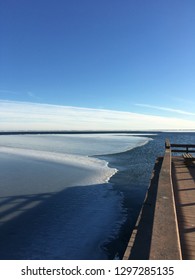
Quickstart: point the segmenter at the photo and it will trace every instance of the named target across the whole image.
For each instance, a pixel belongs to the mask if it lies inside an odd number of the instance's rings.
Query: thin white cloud
[[[172,118],[126,112],[106,110],[102,109],[84,108],[54,105],[33,103],[8,101],[0,100],[0,130],[146,130],[155,129],[159,130],[168,129],[191,129],[195,128],[195,121],[190,121],[177,118]]]
[[[195,113],[190,112],[182,110],[171,108],[167,107],[157,106],[146,104],[134,104],[137,106],[149,108],[154,109],[165,111],[166,111],[179,114],[191,116],[195,116]]]

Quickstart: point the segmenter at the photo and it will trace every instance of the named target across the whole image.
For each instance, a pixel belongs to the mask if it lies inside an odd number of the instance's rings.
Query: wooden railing
[[[195,153],[195,145],[193,144],[174,144],[170,143],[169,139],[166,139],[165,144],[165,148],[167,149],[171,149],[171,152],[176,153]]]

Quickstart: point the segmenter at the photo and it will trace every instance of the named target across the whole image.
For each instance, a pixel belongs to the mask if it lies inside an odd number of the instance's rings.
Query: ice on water
[[[123,134],[84,134],[80,135],[30,135],[0,136],[0,163],[1,175],[0,198],[1,228],[10,223],[7,231],[0,231],[1,249],[0,258],[27,259],[107,259],[106,253],[101,250],[101,245],[107,240],[114,237],[117,233],[119,226],[125,219],[124,209],[122,207],[122,196],[113,189],[111,185],[107,183],[109,178],[115,173],[116,169],[108,167],[107,162],[90,156],[121,152],[145,144],[149,138],[131,136]]]
[[[73,154],[77,154],[86,156],[118,153],[126,150],[131,149],[137,146],[145,144],[149,139],[149,138],[137,136],[133,136],[124,134],[67,134],[65,135],[24,135],[10,136],[2,135],[0,138],[0,147],[9,147],[26,149],[42,151],[55,152]]]

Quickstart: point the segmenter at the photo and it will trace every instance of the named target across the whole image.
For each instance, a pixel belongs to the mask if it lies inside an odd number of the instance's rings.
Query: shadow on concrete
[[[176,207],[177,215],[178,219],[178,223],[180,238],[182,255],[182,259],[190,259],[190,255],[189,254],[190,250],[189,245],[189,241],[190,240],[186,239],[186,234],[189,233],[195,232],[195,229],[192,224],[190,225],[187,221],[190,217],[185,215],[189,215],[193,216],[194,214],[194,210],[195,202],[182,203],[182,197],[189,197],[193,198],[195,188],[193,187],[195,179],[195,166],[192,162],[192,164],[185,164],[182,158],[180,157],[176,158],[176,156],[173,160],[172,165],[172,176],[174,191]],[[177,172],[181,168],[187,168],[185,173],[184,171],[183,174],[184,177],[181,177],[182,176],[181,172]],[[187,223],[188,224],[188,228],[186,228]],[[180,176],[178,179],[178,175]],[[185,178],[186,175],[187,178]],[[189,177],[190,174],[190,179]]]

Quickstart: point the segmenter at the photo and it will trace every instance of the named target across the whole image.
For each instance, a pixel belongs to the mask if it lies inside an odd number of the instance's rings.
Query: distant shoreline
[[[34,134],[99,134],[116,133],[130,133],[128,134],[137,133],[145,133],[143,134],[150,133],[160,133],[160,131],[123,131],[119,131],[113,130],[115,131],[0,131],[0,135],[17,135]]]
[[[140,130],[117,130],[111,130],[107,131],[103,130],[104,131],[99,130],[95,131],[94,130],[90,131],[89,130],[81,131],[74,131],[76,130],[70,131],[57,131],[53,130],[43,131],[44,130],[40,131],[36,130],[38,131],[0,131],[0,135],[37,135],[42,134],[40,135],[49,134],[107,134],[118,133],[137,134],[142,134],[161,133],[165,132],[170,133],[186,133],[195,132],[195,130],[168,130],[164,131],[152,130],[148,130],[144,131]]]

